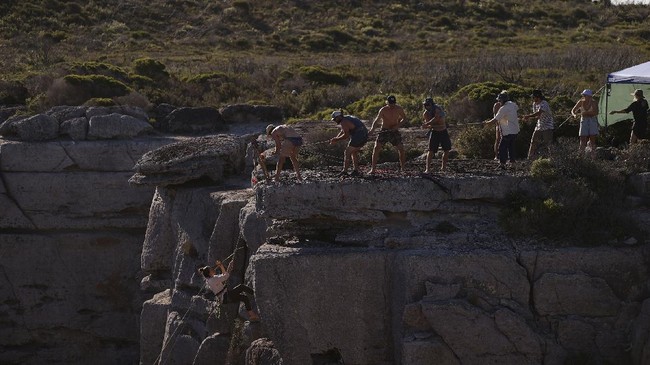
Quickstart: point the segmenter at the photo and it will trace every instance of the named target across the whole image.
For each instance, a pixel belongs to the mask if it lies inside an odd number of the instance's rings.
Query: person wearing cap
[[[501,132],[501,138],[499,142],[499,156],[500,168],[505,168],[508,159],[512,165],[516,161],[515,148],[515,140],[520,130],[517,112],[518,110],[518,105],[509,99],[509,95],[503,90],[497,97],[498,100],[502,105],[493,118],[484,122],[485,123],[490,123],[495,122],[499,125]]]
[[[406,115],[402,107],[396,103],[396,97],[391,95],[386,98],[386,105],[381,108],[372,123],[370,133],[372,133],[379,125],[378,121],[381,121],[381,128],[379,133],[376,138],[373,150],[370,174],[374,174],[380,151],[384,144],[388,142],[398,150],[400,167],[400,171],[404,171],[405,165],[405,153],[399,128],[406,120]]]
[[[341,140],[349,138],[350,139],[344,153],[344,166],[341,175],[346,175],[351,159],[353,166],[353,170],[350,176],[359,176],[362,174],[359,170],[359,152],[363,146],[368,142],[368,130],[361,120],[356,117],[349,115],[345,115],[340,111],[334,111],[331,115],[331,120],[337,123],[341,129],[338,135],[329,140],[329,144],[333,144]]]
[[[584,154],[588,143],[590,145],[591,153],[591,158],[595,158],[596,145],[596,141],[599,131],[599,126],[597,116],[599,111],[597,101],[593,99],[593,92],[589,89],[584,89],[581,94],[582,97],[577,102],[571,111],[571,115],[576,119],[579,115],[581,119],[579,131],[580,145],[579,149],[580,153]]]
[[[220,303],[225,304],[243,302],[251,321],[260,321],[257,313],[252,309],[251,300],[244,294],[253,295],[254,293],[253,289],[243,284],[240,284],[229,290],[227,286],[227,282],[233,269],[233,265],[234,261],[231,261],[227,270],[219,260],[216,260],[214,267],[206,266],[200,268],[199,271],[203,276],[209,288],[213,292]],[[221,271],[217,275],[217,267]]]
[[[422,103],[424,108],[422,128],[429,128],[429,141],[426,159],[425,172],[423,173],[428,174],[431,170],[431,164],[432,156],[437,152],[439,145],[442,149],[443,153],[441,166],[441,170],[446,170],[449,152],[451,149],[451,142],[445,120],[445,114],[443,110],[435,104],[432,98],[426,98]]]
[[[303,138],[291,127],[283,124],[276,127],[272,123],[266,127],[266,134],[272,138],[275,142],[275,149],[274,154],[279,155],[276,167],[276,173],[274,179],[279,182],[281,172],[283,168],[285,160],[288,157],[292,163],[293,168],[296,174],[296,177],[298,181],[302,180],[297,159],[297,156],[299,148],[303,143]]]
[[[549,103],[546,100],[541,90],[533,90],[531,95],[533,99],[532,109],[532,113],[523,116],[525,122],[532,118],[536,118],[537,120],[536,125],[531,138],[528,154],[528,159],[532,159],[535,155],[540,146],[548,148],[553,140],[554,122],[553,115],[551,111]]]
[[[639,139],[645,138],[647,128],[648,110],[649,106],[647,101],[644,97],[643,90],[637,89],[631,94],[635,99],[627,108],[619,110],[610,111],[609,114],[624,113],[633,113],[634,122],[631,133],[629,143],[632,144],[637,143]]]

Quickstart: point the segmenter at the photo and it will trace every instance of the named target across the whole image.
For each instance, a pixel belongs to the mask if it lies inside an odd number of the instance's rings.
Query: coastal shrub
[[[170,77],[169,73],[165,70],[166,66],[159,61],[155,60],[151,58],[146,57],[144,58],[140,58],[135,60],[133,64],[133,69],[135,73],[144,76],[151,78],[151,79],[160,81],[162,80],[166,80]]]
[[[467,158],[490,158],[494,157],[495,128],[493,124],[489,125],[471,125],[461,128],[454,141],[454,148],[463,156]]]
[[[126,95],[131,92],[131,88],[116,79],[102,75],[68,75],[54,82],[47,91],[47,98],[50,105],[80,105],[92,98],[109,98]]]
[[[321,66],[304,66],[299,68],[298,72],[300,76],[309,81],[318,84],[325,85],[329,84],[342,85],[346,85],[348,82],[346,76],[338,72],[329,70]]]
[[[534,196],[527,196],[518,192],[507,199],[508,207],[501,213],[500,222],[506,231],[516,236],[539,236],[574,244],[593,246],[611,244],[630,237],[635,237],[640,240],[644,240],[644,235],[631,218],[624,205],[624,177],[608,164],[580,156],[576,150],[573,141],[561,141],[553,146],[550,160],[540,159],[531,165],[531,175],[545,181],[548,188]]]
[[[125,70],[120,67],[108,63],[100,62],[96,62],[90,61],[88,62],[74,63],[70,66],[69,70],[71,74],[86,75],[103,75],[117,79],[123,81],[129,80],[128,74]]]

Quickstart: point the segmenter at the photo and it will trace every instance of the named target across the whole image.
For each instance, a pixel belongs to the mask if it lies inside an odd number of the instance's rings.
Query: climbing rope
[[[160,351],[158,356],[152,365],[160,364],[158,365],[164,365],[170,357],[168,357],[161,363],[159,363],[163,354],[167,347],[170,343],[172,338],[175,339],[171,345],[170,349],[173,349],[178,338],[178,336],[175,336],[179,328],[182,326],[180,325],[176,327],[176,328],[165,342],[162,347]],[[229,260],[233,259],[238,250],[246,247],[240,247],[241,240],[239,240],[237,246],[230,255],[223,260],[224,263]],[[210,319],[216,308],[220,307],[221,303],[219,301],[218,296],[216,299],[218,304],[211,309],[206,322]],[[179,321],[182,323],[191,310],[191,299],[188,308]],[[206,282],[195,296],[202,296],[207,287],[207,283]]]

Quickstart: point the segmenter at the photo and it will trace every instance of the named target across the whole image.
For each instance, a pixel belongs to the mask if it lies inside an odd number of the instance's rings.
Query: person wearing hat
[[[351,159],[353,166],[353,170],[350,176],[361,176],[361,172],[359,170],[359,152],[363,146],[368,142],[368,130],[361,120],[351,115],[345,115],[340,111],[332,111],[331,120],[337,123],[341,129],[338,135],[329,140],[329,144],[333,144],[341,140],[349,138],[350,139],[344,153],[344,166],[341,175],[346,175]]]
[[[532,109],[532,113],[523,116],[525,122],[532,118],[536,118],[537,120],[536,125],[531,138],[527,159],[532,159],[535,155],[540,146],[548,148],[553,141],[554,121],[550,106],[546,100],[541,90],[533,90],[531,95],[533,99]]]
[[[251,300],[244,294],[253,295],[254,293],[253,289],[243,284],[240,284],[229,290],[227,286],[227,282],[233,269],[233,265],[234,261],[231,261],[227,270],[219,260],[216,260],[214,267],[206,266],[200,268],[199,271],[203,276],[209,288],[215,295],[219,302],[225,304],[243,302],[251,322],[260,321],[257,313],[252,309]],[[217,274],[217,267],[220,271],[220,274]]]
[[[509,99],[509,95],[503,90],[497,97],[498,100],[502,105],[493,118],[484,122],[485,123],[497,122],[501,131],[501,138],[499,142],[499,156],[500,168],[505,168],[508,161],[512,164],[514,163],[516,158],[515,149],[515,140],[520,130],[517,112],[518,110],[518,105]]]
[[[580,153],[585,153],[587,145],[589,143],[591,150],[591,158],[595,158],[596,145],[596,141],[599,131],[599,126],[597,118],[599,111],[597,101],[593,99],[593,92],[589,89],[585,89],[581,94],[582,97],[577,102],[571,111],[571,115],[575,118],[579,115],[581,119],[579,131],[580,145],[579,149]]]
[[[634,122],[631,133],[629,143],[632,144],[637,143],[639,139],[645,138],[647,127],[648,111],[649,107],[647,101],[644,97],[643,90],[637,89],[630,95],[634,95],[634,100],[627,108],[619,110],[610,111],[609,114],[624,113],[632,112],[633,114]]]
[[[370,134],[379,126],[378,120],[381,120],[381,128],[379,133],[376,138],[373,150],[370,174],[374,174],[380,151],[383,146],[387,142],[397,148],[399,156],[400,167],[400,171],[404,171],[405,165],[405,153],[399,128],[406,120],[406,115],[402,107],[396,103],[396,97],[391,95],[386,98],[386,105],[381,108],[378,114],[371,124]]]
[[[291,127],[283,124],[276,127],[272,123],[266,127],[266,134],[272,138],[275,142],[275,149],[274,154],[279,155],[276,167],[276,173],[274,179],[279,182],[281,172],[283,168],[285,160],[288,157],[292,163],[293,168],[296,174],[296,177],[298,181],[302,180],[297,159],[297,156],[299,148],[303,143],[302,137]]]
[[[429,143],[427,152],[425,169],[424,173],[427,174],[431,171],[431,164],[432,156],[437,152],[439,145],[442,149],[443,153],[441,166],[441,170],[446,170],[449,152],[451,149],[451,142],[445,120],[445,114],[443,110],[435,104],[432,98],[426,98],[422,103],[424,108],[422,128],[429,128]]]

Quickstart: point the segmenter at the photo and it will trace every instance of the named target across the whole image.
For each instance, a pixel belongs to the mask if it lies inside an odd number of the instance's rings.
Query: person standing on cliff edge
[[[398,149],[400,167],[400,171],[403,172],[405,168],[405,152],[402,141],[401,135],[399,129],[402,124],[406,122],[406,115],[402,107],[396,103],[396,97],[391,95],[386,98],[386,105],[381,108],[372,123],[370,133],[372,133],[378,126],[378,121],[381,120],[381,130],[376,138],[372,156],[371,169],[368,173],[374,174],[381,149],[386,142],[390,143]]]
[[[302,181],[297,156],[299,148],[303,143],[303,138],[298,134],[294,128],[283,124],[276,127],[272,123],[266,127],[266,135],[271,137],[275,142],[275,149],[274,154],[278,154],[278,161],[276,166],[275,181],[279,181],[281,172],[283,168],[286,157],[290,159],[298,181]]]

